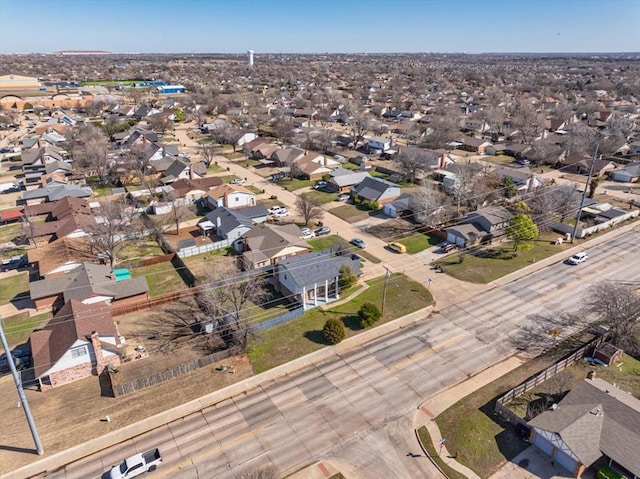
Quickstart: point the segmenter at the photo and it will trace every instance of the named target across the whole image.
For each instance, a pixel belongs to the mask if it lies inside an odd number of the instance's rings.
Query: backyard
[[[326,320],[333,317],[341,319],[345,323],[346,337],[355,335],[362,331],[358,325],[357,312],[363,304],[368,302],[381,306],[385,279],[384,276],[367,281],[369,288],[348,302],[331,307],[326,310],[316,308],[305,313],[302,317],[281,325],[269,329],[261,333],[260,337],[253,341],[248,352],[255,373],[262,372],[327,346],[323,336],[322,329]],[[385,312],[378,325],[398,318],[432,304],[432,298],[429,292],[420,284],[401,274],[394,274],[388,282],[385,308]],[[403,291],[402,295],[396,292]]]
[[[17,296],[29,296],[29,273],[25,271],[0,280],[0,305],[8,304]]]
[[[367,219],[370,215],[371,211],[363,206],[358,206],[350,204],[345,204],[331,209],[329,212],[349,223],[353,223]]]
[[[161,296],[168,293],[187,289],[187,286],[177,271],[176,271],[171,262],[164,262],[149,266],[145,266],[131,269],[131,273],[133,277],[145,276],[149,289],[149,297]]]

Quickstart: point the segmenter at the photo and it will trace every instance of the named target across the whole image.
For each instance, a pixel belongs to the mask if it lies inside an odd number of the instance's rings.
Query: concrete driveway
[[[545,454],[535,447],[531,446],[510,461],[488,479],[558,479],[573,478],[576,477],[568,471],[553,462],[550,457]],[[593,471],[588,470],[581,476],[586,479],[595,479],[596,475]]]

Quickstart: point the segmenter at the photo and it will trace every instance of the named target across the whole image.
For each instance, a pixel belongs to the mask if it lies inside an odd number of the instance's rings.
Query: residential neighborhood
[[[497,55],[389,54],[265,55],[254,65],[241,55],[95,54],[0,55],[0,315],[7,342],[0,363],[0,416],[20,432],[0,444],[0,477],[33,477],[63,468],[67,478],[89,457],[141,436],[210,414],[215,445],[175,435],[178,446],[163,452],[168,478],[222,453],[229,462],[207,470],[208,477],[237,477],[257,466],[277,465],[278,477],[364,478],[379,464],[381,477],[464,477],[639,477],[640,355],[640,93],[629,85],[640,77],[638,57],[578,57],[544,58]],[[406,433],[387,461],[369,455],[349,460],[337,450],[360,440],[377,453],[388,447],[374,432],[391,421]],[[21,406],[16,408],[14,376],[29,402],[48,453],[37,459]],[[274,439],[286,435],[277,423],[305,439]],[[98,465],[83,477],[99,477]]]

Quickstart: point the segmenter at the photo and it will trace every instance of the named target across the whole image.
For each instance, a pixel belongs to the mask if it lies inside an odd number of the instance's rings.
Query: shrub
[[[323,330],[324,339],[330,344],[337,344],[341,342],[345,337],[345,328],[343,323],[340,319],[336,318],[329,318],[325,323]]]
[[[609,466],[605,466],[601,468],[600,469],[597,474],[597,479],[619,479],[622,477],[611,468]]]
[[[339,285],[340,289],[345,289],[351,286],[357,282],[358,278],[356,274],[352,272],[350,265],[344,265],[340,268]]]
[[[375,305],[371,303],[364,303],[358,312],[359,319],[360,319],[359,323],[361,328],[366,328],[374,325],[381,317],[381,312],[379,308]]]

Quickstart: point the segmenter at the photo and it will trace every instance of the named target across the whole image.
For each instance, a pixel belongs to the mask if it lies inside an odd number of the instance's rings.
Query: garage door
[[[534,445],[544,452],[546,454],[550,456],[552,455],[554,447],[552,443],[536,432],[534,439]]]
[[[464,239],[448,231],[447,236],[447,241],[448,241],[459,246],[464,247]]]
[[[577,461],[568,455],[568,454],[561,450],[557,450],[555,460],[559,465],[563,467],[568,471],[573,474],[575,472],[577,465]]]

